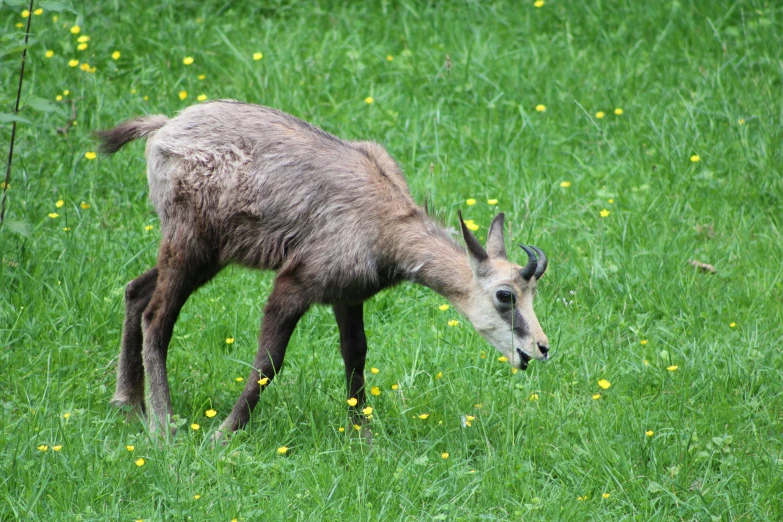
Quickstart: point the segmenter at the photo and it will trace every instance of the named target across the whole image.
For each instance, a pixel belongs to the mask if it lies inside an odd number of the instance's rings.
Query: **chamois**
[[[159,115],[131,119],[110,130],[97,132],[104,153],[112,154],[132,140],[145,136],[149,197],[160,218],[161,239],[156,266],[127,284],[125,295],[125,318],[113,404],[145,412],[144,391],[145,370],[150,386],[151,428],[168,426],[172,411],[166,365],[167,352],[175,322],[188,297],[230,263],[277,271],[273,289],[265,306],[257,354],[243,392],[216,434],[217,438],[245,426],[263,388],[280,372],[289,339],[300,318],[315,303],[331,305],[338,325],[349,398],[357,398],[356,410],[364,404],[364,371],[367,346],[363,321],[363,302],[383,289],[407,279],[425,285],[445,297],[516,368],[526,369],[530,359],[547,360],[549,344],[533,310],[534,288],[548,266],[545,254],[535,247],[522,246],[529,259],[524,267],[508,261],[504,240],[504,214],[497,214],[489,228],[485,250],[458,215],[466,250],[414,202],[400,168],[381,145],[365,141],[345,141],[279,110],[225,99],[191,106],[172,119]]]

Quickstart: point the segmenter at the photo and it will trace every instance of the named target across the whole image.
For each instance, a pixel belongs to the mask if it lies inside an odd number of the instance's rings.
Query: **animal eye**
[[[507,304],[511,303],[515,303],[516,299],[515,295],[511,292],[507,290],[500,290],[495,294],[499,302]]]

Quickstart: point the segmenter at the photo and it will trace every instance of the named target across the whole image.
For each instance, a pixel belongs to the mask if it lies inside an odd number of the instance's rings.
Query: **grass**
[[[0,520],[281,519],[416,520],[780,520],[783,515],[783,308],[781,39],[783,8],[772,1],[584,2],[406,2],[275,1],[259,5],[165,1],[150,3],[73,2],[71,9],[34,16],[22,111],[10,190],[7,227],[0,229],[0,398]],[[175,329],[168,365],[180,433],[171,445],[155,444],[139,421],[109,407],[121,331],[123,285],[154,264],[159,230],[147,194],[141,142],[113,157],[85,158],[96,146],[90,133],[137,114],[174,114],[202,95],[260,103],[288,111],[347,139],[376,139],[400,162],[417,201],[429,200],[452,226],[459,208],[485,230],[496,211],[505,211],[516,242],[534,243],[551,257],[535,308],[553,347],[552,361],[515,374],[464,320],[452,328],[453,310],[441,311],[442,298],[423,287],[404,285],[381,294],[365,304],[371,386],[378,386],[370,447],[348,422],[336,326],[329,308],[316,307],[302,320],[291,342],[284,372],[263,396],[249,426],[226,446],[211,447],[209,436],[236,400],[255,350],[259,320],[273,274],[229,268],[188,302]],[[1,113],[12,111],[20,55],[0,56]],[[23,5],[0,5],[4,47],[13,46]],[[716,266],[716,275],[697,272],[687,263],[694,259]],[[93,74],[67,64],[73,58],[96,68]],[[3,123],[0,142],[8,144],[11,125]],[[86,51],[75,48],[83,35],[91,36]]]

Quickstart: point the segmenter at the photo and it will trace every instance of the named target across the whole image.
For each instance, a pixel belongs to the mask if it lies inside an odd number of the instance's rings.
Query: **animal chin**
[[[531,357],[523,352],[520,348],[515,349],[520,357],[520,366],[519,364],[520,369],[524,371],[527,369],[529,361],[531,360]]]

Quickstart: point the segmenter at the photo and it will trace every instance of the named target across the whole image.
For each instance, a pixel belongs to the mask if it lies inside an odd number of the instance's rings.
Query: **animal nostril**
[[[539,349],[544,356],[545,356],[548,354],[549,348],[548,346],[540,343],[537,343]]]

